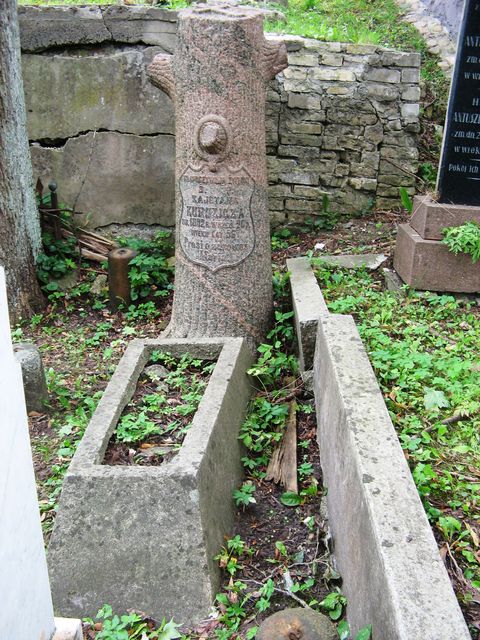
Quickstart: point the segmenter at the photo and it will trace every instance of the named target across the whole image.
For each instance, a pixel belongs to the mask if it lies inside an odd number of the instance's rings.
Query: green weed
[[[474,221],[470,221],[460,226],[447,228],[443,229],[443,242],[448,246],[449,250],[455,254],[463,253],[471,256],[473,264],[480,260],[480,224]]]

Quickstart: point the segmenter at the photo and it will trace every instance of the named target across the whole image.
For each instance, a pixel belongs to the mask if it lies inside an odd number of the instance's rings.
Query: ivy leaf
[[[181,634],[177,630],[180,625],[175,623],[172,618],[170,621],[163,624],[160,632],[158,636],[158,640],[174,640],[178,638],[181,638]]]
[[[302,504],[302,497],[296,493],[292,492],[284,492],[280,498],[281,503],[287,506],[297,506]]]
[[[350,628],[348,622],[345,620],[341,620],[343,621],[340,621],[337,627],[337,631],[339,636],[339,640],[348,640],[350,636]]]
[[[426,410],[438,409],[444,407],[449,407],[449,402],[444,393],[439,390],[426,388],[424,396],[424,405]]]
[[[355,637],[355,640],[369,640],[371,637],[372,629],[372,625],[369,625],[359,630]]]

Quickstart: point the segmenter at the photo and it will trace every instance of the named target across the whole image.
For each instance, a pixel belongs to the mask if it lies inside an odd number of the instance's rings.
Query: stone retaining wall
[[[113,223],[145,223],[166,226],[174,225],[174,116],[170,98],[151,87],[144,72],[149,61],[158,51],[173,52],[176,34],[176,13],[157,8],[95,5],[84,7],[19,7],[23,57],[23,69],[34,172],[46,185],[53,175],[58,182],[61,201],[90,216],[92,226],[99,227]],[[267,107],[267,134],[271,219],[281,221],[320,215],[327,209],[341,213],[356,213],[368,210],[376,200],[378,208],[398,204],[398,188],[403,185],[412,193],[417,162],[416,135],[419,129],[419,56],[366,45],[327,43],[286,36],[290,67],[271,84]]]

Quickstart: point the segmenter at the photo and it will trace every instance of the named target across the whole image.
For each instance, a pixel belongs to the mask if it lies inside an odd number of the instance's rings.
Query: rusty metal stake
[[[110,306],[113,310],[117,310],[121,304],[128,306],[131,301],[131,297],[130,282],[128,277],[129,263],[138,253],[133,250],[125,247],[114,249],[108,253],[108,278]]]
[[[53,180],[49,183],[48,187],[50,191],[50,207],[52,215],[53,228],[55,240],[59,240],[62,238],[61,223],[59,215],[58,203],[57,184],[55,180]]]

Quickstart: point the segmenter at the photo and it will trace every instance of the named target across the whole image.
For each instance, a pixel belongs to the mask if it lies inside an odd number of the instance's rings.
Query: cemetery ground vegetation
[[[330,563],[321,506],[323,495],[315,436],[315,417],[312,397],[299,380],[294,345],[286,257],[309,254],[383,252],[389,257],[393,251],[395,226],[406,217],[398,210],[350,220],[338,221],[335,229],[320,229],[311,224],[291,224],[274,232],[272,242],[274,253],[275,325],[259,352],[251,371],[257,391],[240,434],[247,451],[243,461],[247,478],[232,497],[238,505],[237,527],[216,558],[224,573],[223,587],[216,602],[217,616],[198,629],[185,629],[145,618],[126,626],[146,624],[151,637],[251,638],[262,617],[283,607],[304,603],[341,620],[344,609],[339,578]],[[386,292],[379,274],[321,269],[321,283],[333,311],[355,315],[441,549],[468,622],[478,620],[479,553],[478,512],[479,414],[478,382],[479,312],[474,300],[463,301],[451,296],[423,295],[406,290],[403,295]],[[69,290],[47,289],[49,304],[44,312],[17,326],[13,332],[15,340],[31,339],[42,349],[51,399],[45,413],[30,414],[31,434],[46,541],[52,528],[64,474],[103,391],[131,337],[156,337],[166,325],[171,311],[172,265],[161,260],[166,272],[163,288],[153,285],[129,307],[112,314],[108,306],[105,286],[93,295],[92,286],[106,271],[100,264],[81,261],[77,281]],[[292,402],[297,408],[299,494],[289,493],[264,479],[272,450],[280,441]],[[103,617],[86,626],[88,639],[124,623],[106,609]],[[347,639],[343,624],[338,631]],[[145,257],[139,248],[140,261]]]
[[[178,626],[181,621],[149,620],[140,613],[112,612],[107,603],[98,617],[85,625],[86,637],[110,640],[126,637],[173,638],[252,638],[263,617],[286,606],[310,606],[324,612],[337,622],[342,620],[345,609],[339,578],[330,562],[321,505],[323,494],[315,434],[315,416],[312,396],[301,383],[293,350],[294,340],[288,278],[284,270],[275,267],[274,276],[276,324],[259,350],[258,359],[251,371],[257,389],[241,433],[246,449],[244,462],[246,479],[231,498],[238,504],[237,526],[216,557],[224,576],[223,586],[216,602],[217,617],[209,620],[199,629],[185,629]],[[166,270],[163,287],[153,284],[129,307],[113,314],[108,307],[106,285],[98,287],[99,277],[106,275],[102,264],[81,260],[73,255],[78,279],[66,290],[44,284],[49,303],[44,312],[13,328],[14,340],[30,339],[41,348],[51,400],[43,413],[30,413],[31,436],[40,500],[41,516],[46,542],[52,529],[64,475],[91,416],[129,340],[135,337],[155,337],[166,326],[171,310],[171,289],[172,267],[164,260],[152,267]],[[266,467],[273,449],[280,441],[292,404],[296,404],[299,494],[286,491],[265,480]],[[303,249],[318,236],[307,226],[303,231],[287,230],[275,235],[274,241],[281,246],[275,251],[280,265],[294,242]],[[180,373],[173,368],[168,374],[179,381],[180,393],[188,386],[192,392],[191,380],[185,381],[186,371],[197,375],[208,363],[191,362],[187,357],[180,364]],[[156,243],[155,239],[137,250],[141,262]],[[187,417],[192,414],[197,397],[185,402]],[[58,248],[57,261],[64,250],[65,262],[71,259],[68,249]],[[137,432],[128,423],[124,428],[128,439]],[[342,638],[349,638],[344,621],[339,628]],[[63,276],[64,268],[48,271],[54,277]],[[158,354],[159,363],[169,368],[168,358]],[[139,291],[146,285],[133,279],[131,285]],[[378,237],[382,230],[373,224],[373,236]],[[145,415],[148,421],[149,399]]]

